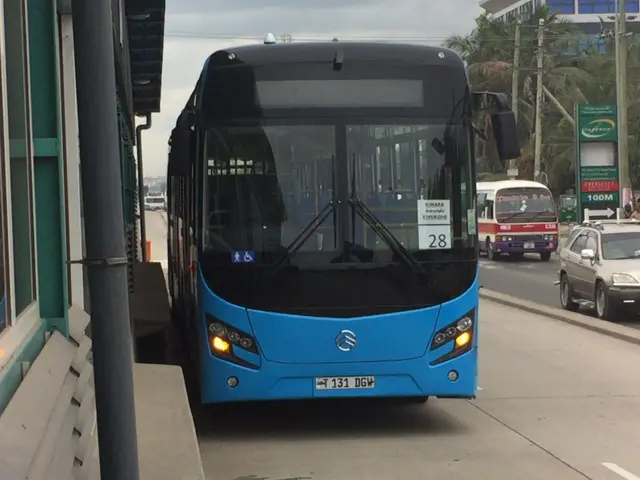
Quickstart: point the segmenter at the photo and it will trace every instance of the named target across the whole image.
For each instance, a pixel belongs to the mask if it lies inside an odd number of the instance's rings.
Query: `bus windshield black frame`
[[[352,62],[336,73],[331,63],[309,62],[302,64],[293,64],[254,66],[237,63],[228,66],[211,69],[203,78],[199,91],[200,114],[199,119],[201,126],[205,127],[217,124],[230,124],[251,119],[343,118],[440,118],[455,119],[470,118],[472,105],[470,92],[465,70],[461,67],[406,64],[400,63],[394,64],[367,62]],[[396,82],[420,82],[423,94],[418,98],[405,98],[403,105],[398,101],[386,103],[378,102],[370,106],[360,104],[339,106],[335,101],[305,107],[282,105],[277,107],[269,103],[261,106],[258,85],[264,82],[276,83],[297,81],[330,82],[378,82],[392,85]],[[406,100],[414,100],[409,107]],[[384,96],[386,91],[381,91],[379,96]]]
[[[475,230],[475,172],[473,130],[471,124],[471,98],[463,68],[412,66],[359,65],[357,69],[337,74],[324,63],[268,68],[243,68],[243,75],[229,74],[229,68],[210,71],[200,92],[199,131],[204,192],[200,264],[208,287],[225,300],[249,308],[287,313],[349,317],[423,308],[453,300],[470,288],[477,274],[477,236]],[[424,107],[262,108],[256,101],[256,81],[331,79],[336,77],[352,79],[405,79],[424,80]],[[417,237],[417,200],[421,198],[451,201],[450,248],[428,249],[411,244]],[[367,204],[376,193],[399,202],[407,199],[409,207],[395,210],[397,222],[377,221],[390,212]],[[287,206],[287,197],[294,193],[298,207],[305,186],[313,199],[314,206],[302,216]],[[250,262],[234,261],[234,254],[250,252]],[[295,240],[309,230],[311,234],[302,245],[294,248]],[[359,201],[373,214],[373,218],[355,206]],[[297,222],[288,234],[282,226]],[[416,230],[403,238],[399,231]],[[399,171],[413,172],[405,177],[396,175]],[[236,92],[225,95],[233,85]],[[293,176],[299,185],[292,188]]]

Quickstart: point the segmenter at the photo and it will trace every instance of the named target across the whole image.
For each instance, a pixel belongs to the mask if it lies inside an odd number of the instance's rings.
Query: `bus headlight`
[[[468,332],[463,332],[462,334],[457,337],[456,338],[456,347],[460,348],[463,347],[469,343],[471,339],[471,334]]]
[[[436,365],[452,359],[469,351],[473,345],[473,341],[475,318],[475,309],[469,312],[450,324],[435,332],[430,348],[431,352],[446,345],[451,345],[451,349],[435,360],[429,363],[432,365]]]
[[[466,316],[464,317],[458,321],[456,326],[458,331],[463,332],[465,332],[470,329],[473,325],[473,321],[471,317]]]
[[[211,345],[214,350],[218,352],[224,353],[228,353],[230,351],[231,345],[226,341],[220,337],[216,336],[215,336],[211,338]]]
[[[212,355],[230,362],[250,368],[255,369],[257,366],[239,357],[236,349],[241,349],[246,351],[255,355],[259,355],[258,347],[255,340],[252,336],[213,317],[207,314],[206,317],[208,341],[210,349]]]
[[[467,332],[470,339],[473,328],[475,316],[475,310],[472,310],[455,321],[439,330],[434,334],[430,349],[433,350],[453,341],[460,337],[463,333]]]
[[[208,327],[209,332],[214,335],[218,336],[223,337],[227,334],[227,330],[225,326],[220,323],[216,322],[211,324]]]

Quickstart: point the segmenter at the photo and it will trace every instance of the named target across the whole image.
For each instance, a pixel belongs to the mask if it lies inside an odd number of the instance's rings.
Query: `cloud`
[[[153,115],[153,128],[144,133],[143,140],[145,175],[160,176],[166,173],[167,142],[170,131],[192,90],[207,56],[219,49],[261,41],[270,32],[278,36],[289,33],[294,41],[331,40],[334,36],[344,40],[383,40],[416,43],[441,44],[445,37],[455,33],[464,33],[472,29],[474,19],[480,11],[477,0],[241,0],[167,0],[162,98],[161,113]]]

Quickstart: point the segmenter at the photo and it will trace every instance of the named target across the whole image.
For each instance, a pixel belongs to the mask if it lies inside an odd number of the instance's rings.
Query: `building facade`
[[[530,16],[537,6],[546,5],[562,19],[566,19],[578,25],[587,33],[597,33],[601,29],[599,16],[608,21],[607,17],[615,12],[617,0],[480,0],[480,6],[497,19],[521,18],[525,19]],[[640,18],[636,14],[640,13],[640,0],[626,0],[626,12],[630,15],[629,22],[639,22]]]
[[[0,10],[0,414],[23,378],[24,370],[42,349],[48,332],[56,330],[68,336],[69,317],[75,311],[88,310],[84,266],[73,262],[83,258],[84,241],[76,95],[73,26],[70,0],[3,0]],[[126,227],[124,233],[133,242],[129,253],[131,262],[138,261],[136,244],[139,240],[136,225],[137,166],[134,153],[135,135],[135,115],[147,115],[159,111],[164,21],[164,0],[144,1],[112,0],[115,61],[116,67],[124,202]]]

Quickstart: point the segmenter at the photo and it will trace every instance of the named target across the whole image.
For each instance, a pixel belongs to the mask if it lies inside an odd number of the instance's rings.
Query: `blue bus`
[[[474,115],[488,115],[501,159],[519,156],[515,122],[504,95],[492,93],[472,94],[462,59],[446,49],[411,45],[326,42],[252,45],[217,51],[208,58],[195,87],[171,134],[168,173],[168,274],[174,321],[182,334],[197,375],[202,403],[345,397],[401,397],[422,402],[429,397],[473,398],[477,389],[478,243],[475,196],[475,134],[484,135],[474,122]]]

